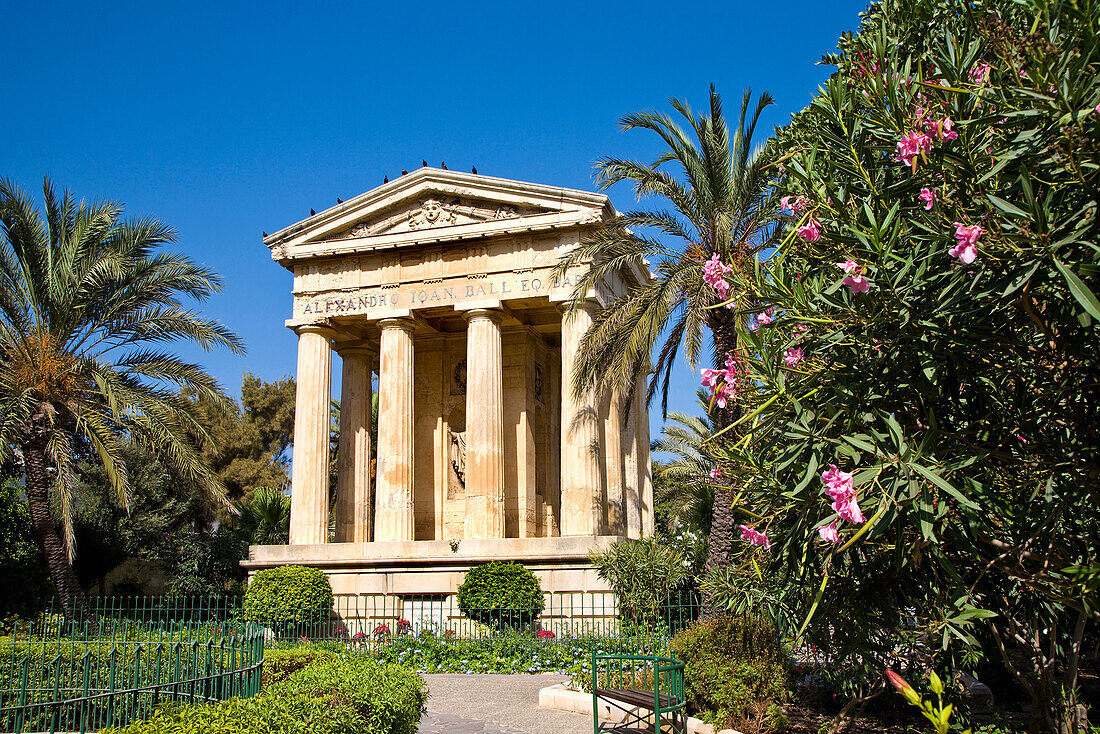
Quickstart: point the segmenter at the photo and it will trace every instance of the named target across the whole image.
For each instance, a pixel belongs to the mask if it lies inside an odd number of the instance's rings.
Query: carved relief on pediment
[[[368,221],[360,222],[344,234],[342,238],[353,238],[405,232],[515,218],[544,212],[540,210],[525,211],[509,205],[500,205],[463,199],[458,197],[432,194],[419,200],[416,207]]]

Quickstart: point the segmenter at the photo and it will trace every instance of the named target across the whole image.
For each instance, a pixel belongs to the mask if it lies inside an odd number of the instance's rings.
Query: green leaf
[[[1054,263],[1065,279],[1072,294],[1091,316],[1100,320],[1100,301],[1077,275],[1066,265],[1055,257]]]
[[[992,204],[1005,213],[1023,218],[1030,218],[1030,214],[1005,200],[991,194],[986,196]]]
[[[965,496],[956,488],[930,469],[919,464],[914,463],[907,465],[949,494],[965,506],[976,510],[980,507]]]

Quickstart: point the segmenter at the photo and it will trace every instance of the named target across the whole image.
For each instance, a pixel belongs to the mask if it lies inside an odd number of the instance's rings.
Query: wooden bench
[[[592,681],[594,733],[615,732],[622,734],[639,734],[643,732],[686,732],[686,703],[684,693],[684,664],[674,658],[640,655],[598,655],[592,651]],[[625,715],[620,723],[600,722],[599,703],[601,699]]]

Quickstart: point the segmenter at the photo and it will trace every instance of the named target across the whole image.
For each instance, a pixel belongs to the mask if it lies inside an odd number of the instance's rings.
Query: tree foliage
[[[760,94],[754,106],[751,91],[745,90],[736,126],[731,129],[725,119],[721,98],[712,85],[706,110],[698,114],[684,100],[669,100],[678,117],[652,110],[625,116],[619,123],[624,130],[644,129],[660,137],[665,149],[650,163],[606,156],[596,166],[602,188],[629,182],[638,199],[657,199],[656,205],[626,212],[604,224],[558,263],[559,275],[581,268],[569,308],[578,309],[605,278],[620,282],[622,272],[644,273],[600,311],[582,341],[572,387],[577,393],[615,389],[630,399],[656,348],[658,355],[646,396],[650,400],[659,392],[665,413],[672,369],[682,351],[694,369],[702,358],[708,334],[712,343],[714,367],[721,367],[728,353],[737,352],[736,303],[749,306],[754,300],[751,290],[716,291],[704,285],[708,260],[725,261],[734,272],[751,270],[758,254],[768,247],[777,231],[770,213],[775,209],[762,146],[754,146],[753,139],[760,116],[773,101],[769,93]],[[716,482],[706,566],[716,568],[727,564],[733,527],[729,480]],[[731,424],[737,408],[723,404],[712,409],[714,422],[723,426]],[[715,611],[709,603],[704,603],[708,614]]]
[[[70,564],[75,552],[73,521],[76,457],[80,446],[90,447],[105,468],[113,494],[124,507],[129,501],[129,474],[121,452],[125,441],[136,441],[156,451],[162,462],[216,501],[225,501],[224,486],[202,459],[201,446],[210,439],[190,402],[180,397],[180,388],[216,403],[222,398],[218,384],[199,366],[180,359],[162,346],[183,340],[207,349],[225,347],[243,354],[241,339],[218,322],[201,316],[183,303],[201,301],[221,289],[219,276],[185,257],[161,249],[176,239],[171,228],[152,218],[124,220],[120,204],[79,201],[68,191],[59,196],[48,179],[44,186],[44,210],[10,180],[0,184],[0,462],[17,457],[22,466],[33,527],[60,598],[68,613],[85,613],[88,607]],[[51,492],[60,522],[60,534],[51,511]]]
[[[770,537],[771,551],[750,553],[803,592],[796,601],[813,642],[836,659],[883,667],[898,643],[891,635],[911,613],[936,649],[968,647],[998,654],[1031,694],[1036,714],[1048,728],[1071,726],[1081,640],[1087,627],[1097,622],[1100,581],[1100,350],[1096,350],[1100,281],[1097,212],[1100,172],[1100,9],[1096,3],[894,0],[874,5],[826,62],[839,67],[811,102],[773,142],[778,193],[788,196],[792,223],[774,255],[757,266],[745,285],[774,309],[775,321],[754,330],[742,319],[741,436],[736,446],[724,445],[728,470],[740,476],[741,521]]]

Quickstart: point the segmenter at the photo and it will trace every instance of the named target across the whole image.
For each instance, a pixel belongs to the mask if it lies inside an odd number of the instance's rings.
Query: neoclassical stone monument
[[[247,566],[252,569],[287,563],[305,563],[326,569],[337,593],[452,593],[470,565],[489,560],[520,560],[537,572],[548,591],[580,591],[604,588],[587,563],[588,552],[617,538],[652,533],[653,511],[647,406],[639,394],[628,405],[620,393],[575,397],[569,385],[580,341],[602,303],[649,274],[643,266],[602,281],[579,312],[562,315],[578,274],[552,275],[559,258],[614,210],[605,195],[423,167],[265,238],[273,258],[293,273],[293,316],[285,323],[298,335],[297,394],[293,458],[290,546],[253,546]],[[330,395],[334,352],[342,365],[337,487],[329,487]],[[378,383],[377,457],[371,455],[372,374]],[[333,514],[334,542],[330,542],[330,507]]]

